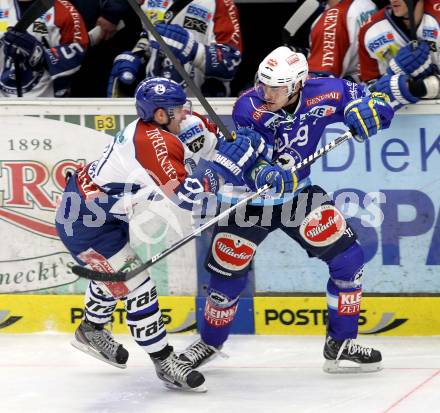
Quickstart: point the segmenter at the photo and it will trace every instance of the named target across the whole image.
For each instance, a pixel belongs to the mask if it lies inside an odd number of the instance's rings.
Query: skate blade
[[[95,350],[89,346],[82,343],[75,339],[71,341],[71,345],[77,349],[85,353],[86,354],[113,366],[122,369],[126,369],[128,365],[124,364],[119,364],[111,361],[105,358],[99,353]]]
[[[341,361],[326,360],[323,366],[323,371],[330,374],[349,374],[370,373],[377,372],[383,369],[383,367],[380,362],[374,363],[362,364],[362,365],[354,363],[351,365],[340,365]]]
[[[194,392],[203,393],[207,392],[207,387],[203,384],[195,388],[192,388],[188,386],[180,386],[170,382],[164,380],[164,386],[172,390],[177,390],[181,391]]]

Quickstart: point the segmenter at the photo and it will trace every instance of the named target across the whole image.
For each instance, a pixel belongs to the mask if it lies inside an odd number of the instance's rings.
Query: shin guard
[[[334,340],[342,340],[357,337],[360,308],[362,293],[362,279],[364,259],[363,251],[357,241],[344,251],[327,262],[329,268],[330,276],[327,286],[328,324],[328,333]]]
[[[136,289],[128,294],[124,299],[125,307],[127,314],[127,324],[134,339],[147,353],[154,353],[163,349],[167,344],[167,337],[161,312],[158,304],[157,291],[154,282],[149,278]]]
[[[117,303],[117,300],[96,282],[91,281],[86,291],[85,300],[85,319],[95,324],[103,325],[110,322]]]
[[[219,347],[226,341],[229,335],[238,306],[239,296],[245,287],[247,280],[247,275],[239,278],[227,279],[212,275],[208,290],[208,294],[205,305],[204,316],[201,328],[201,337],[204,342],[210,346]]]

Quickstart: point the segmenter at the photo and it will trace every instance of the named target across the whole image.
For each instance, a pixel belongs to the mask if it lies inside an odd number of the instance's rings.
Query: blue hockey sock
[[[208,289],[208,294],[205,305],[204,316],[201,325],[200,332],[202,340],[207,344],[216,347],[220,347],[228,338],[232,325],[232,323],[238,307],[239,295],[245,287],[247,280],[247,275],[239,278],[227,279],[212,275]]]

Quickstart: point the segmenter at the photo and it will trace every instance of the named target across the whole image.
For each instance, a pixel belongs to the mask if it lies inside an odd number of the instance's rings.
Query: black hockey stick
[[[239,207],[246,204],[259,196],[271,187],[269,185],[265,185],[256,192],[243,199],[236,204],[232,206],[201,226],[185,237],[173,244],[168,248],[161,252],[155,255],[149,260],[130,272],[121,272],[109,273],[96,271],[80,266],[76,265],[72,267],[73,273],[83,278],[96,281],[103,281],[112,282],[127,281],[144,271],[170,254],[186,244],[207,229],[229,215]],[[292,172],[296,171],[310,165],[323,156],[344,142],[352,138],[354,134],[348,131],[324,146],[291,168]]]
[[[54,0],[36,0],[26,11],[18,22],[14,25],[14,31],[24,33],[33,22],[53,6]],[[14,59],[15,77],[17,93],[17,97],[22,97],[22,80],[21,71],[19,65],[19,59]]]
[[[163,39],[161,35],[157,31],[152,23],[145,14],[136,0],[127,0],[128,2],[140,19],[144,29],[150,32],[159,44],[161,48],[170,60],[191,91],[193,92],[204,108],[211,119],[218,127],[227,140],[232,140],[231,135],[224,124],[219,117],[214,111],[198,87],[197,87],[180,62],[175,56]]]
[[[414,4],[413,0],[405,0],[407,6],[408,12],[409,25],[410,33],[410,38],[412,42],[416,45],[417,40],[416,27],[414,12]]]
[[[172,4],[167,10],[164,16],[164,23],[170,24],[176,15],[194,0],[175,0]],[[124,91],[124,87],[119,80],[117,76],[113,81],[112,90],[112,97],[126,97],[130,96],[129,92]],[[132,52],[136,52],[143,51],[147,55],[148,42],[147,39],[141,39],[137,43],[132,50]]]

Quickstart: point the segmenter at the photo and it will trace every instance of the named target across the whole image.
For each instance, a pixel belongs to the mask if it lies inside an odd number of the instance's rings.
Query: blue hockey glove
[[[126,51],[118,55],[114,60],[108,84],[107,93],[107,97],[112,97],[114,80],[118,79],[117,80],[127,85],[132,85],[136,81],[139,74],[140,68],[142,64],[142,59],[136,54],[130,51]]]
[[[243,128],[238,128],[236,134],[237,136],[242,135],[248,137],[252,146],[256,152],[257,156],[260,155],[269,162],[268,155],[268,151],[269,149],[264,139],[261,134],[254,130],[250,128],[242,127]]]
[[[354,138],[360,142],[362,142],[374,135],[380,130],[388,128],[395,113],[389,103],[389,97],[383,93],[373,92],[370,96],[366,96],[362,98],[351,101],[346,107],[344,111],[345,123],[354,133]]]
[[[32,68],[36,68],[44,63],[44,49],[42,44],[32,35],[26,32],[22,33],[16,31],[10,26],[1,40],[4,45],[4,52],[5,56],[10,57],[14,60],[17,60],[21,62],[25,62]]]
[[[386,72],[391,75],[398,74],[405,74],[410,75],[415,78],[422,78],[434,73],[434,66],[430,54],[430,45],[426,42],[421,42],[416,45],[412,41],[399,50],[396,56],[389,62],[389,66]]]
[[[378,79],[374,84],[370,86],[370,90],[377,92],[382,92],[389,96],[392,101],[396,101],[400,104],[394,107],[396,108],[400,107],[403,105],[415,103],[419,101],[418,97],[412,95],[409,89],[409,76],[404,74],[400,74],[398,75],[385,75]]]
[[[274,198],[276,198],[286,193],[292,193],[298,188],[298,180],[295,174],[294,174],[289,170],[285,170],[278,165],[271,165],[262,161],[257,168],[253,171],[255,175],[255,184],[256,188],[260,188],[267,184],[271,185],[272,188],[266,191],[265,195]]]
[[[176,188],[175,192],[177,199],[170,198],[183,209],[190,210],[199,209],[206,202],[210,195],[215,195],[219,189],[219,180],[214,163],[201,159],[191,174],[187,176],[183,182]]]
[[[218,171],[227,181],[237,185],[243,184],[243,173],[247,171],[250,167],[254,165],[258,155],[252,146],[251,141],[247,135],[237,132],[235,140],[231,142],[224,140],[220,140],[217,149],[217,154],[215,155],[214,162]]]
[[[196,59],[201,62],[197,65],[200,66],[202,62],[206,65],[199,68],[208,76],[228,80],[232,80],[241,61],[241,52],[237,49],[229,45],[223,44],[215,44],[213,45],[205,46],[206,59]]]
[[[162,37],[165,42],[182,64],[186,64],[186,63],[194,60],[199,46],[198,42],[194,41],[193,35],[181,26],[174,24],[168,24],[160,23],[155,26],[157,31]],[[150,47],[160,50],[160,45],[154,38],[150,38]]]

